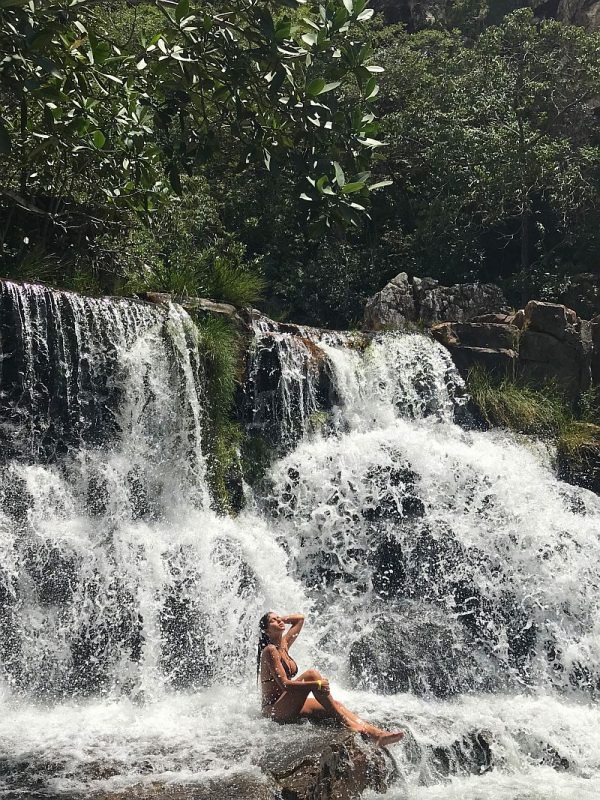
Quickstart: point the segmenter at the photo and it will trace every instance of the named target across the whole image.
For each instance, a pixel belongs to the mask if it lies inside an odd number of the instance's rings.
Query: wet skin
[[[260,664],[260,676],[262,695],[262,714],[280,723],[292,722],[302,718],[317,719],[334,718],[343,725],[372,739],[380,746],[385,746],[403,739],[404,731],[387,732],[365,722],[332,697],[329,682],[316,670],[308,670],[293,679],[297,666],[289,654],[289,649],[298,636],[304,624],[304,617],[299,614],[283,616],[270,611],[265,631],[269,643],[262,652]]]

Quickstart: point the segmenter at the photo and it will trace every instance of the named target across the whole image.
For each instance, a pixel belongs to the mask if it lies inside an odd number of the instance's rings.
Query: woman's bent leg
[[[264,714],[278,722],[289,722],[298,718],[303,707],[310,690],[308,686],[305,688],[300,686],[294,690],[284,692],[272,706],[269,713]]]

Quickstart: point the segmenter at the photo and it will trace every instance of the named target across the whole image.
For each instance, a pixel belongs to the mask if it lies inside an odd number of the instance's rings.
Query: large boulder
[[[418,315],[420,320],[427,324],[432,324],[442,321],[450,321],[463,322],[471,320],[475,316],[499,311],[506,307],[506,300],[500,288],[493,284],[478,283],[460,284],[447,287],[438,285],[434,286],[419,285],[418,279],[414,279],[415,285],[415,294],[418,304]]]
[[[400,273],[387,284],[382,290],[368,300],[365,308],[364,327],[368,330],[376,330],[402,328],[407,324],[419,321],[428,324],[444,321],[455,321],[464,322],[476,316],[502,310],[507,304],[500,288],[492,284],[459,284],[447,287],[430,278],[409,278],[406,273]]]
[[[364,742],[356,735],[346,730],[324,728],[297,749],[283,749],[279,747],[266,753],[260,764],[262,770],[272,776],[280,788],[281,796],[290,800],[350,800],[361,797],[365,790],[370,789],[382,792],[387,788],[389,775],[385,758],[382,751]]]
[[[366,790],[385,792],[392,775],[383,751],[366,742],[349,730],[328,726],[318,727],[306,724],[294,746],[283,744],[280,736],[273,736],[269,745],[255,765],[255,771],[235,773],[235,758],[232,762],[232,775],[225,774],[203,782],[178,784],[174,781],[139,784],[116,791],[102,791],[86,794],[92,800],[284,800],[358,800]]]
[[[404,271],[395,277],[379,292],[368,300],[365,308],[364,327],[369,330],[379,330],[387,328],[401,328],[408,322],[417,322],[417,311],[414,298],[412,284]]]
[[[520,339],[519,376],[526,382],[536,387],[540,387],[546,384],[554,384],[572,400],[576,398],[591,385],[591,372],[592,348],[590,325],[582,325],[574,311],[562,305],[530,301],[525,308],[524,324]]]

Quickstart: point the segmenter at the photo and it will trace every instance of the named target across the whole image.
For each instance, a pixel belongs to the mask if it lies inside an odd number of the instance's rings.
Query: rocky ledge
[[[442,782],[451,775],[482,774],[493,767],[489,733],[478,730],[460,740],[444,745],[420,745],[409,732],[396,754],[376,748],[351,732],[335,728],[311,726],[310,734],[293,747],[280,745],[267,749],[256,762],[252,771],[241,773],[232,764],[232,774],[203,782],[182,784],[157,782],[139,784],[116,791],[89,792],[85,796],[91,800],[358,800],[366,790],[384,792],[401,777],[394,756],[398,755],[408,771],[417,770],[424,783]],[[68,800],[81,800],[74,796]]]

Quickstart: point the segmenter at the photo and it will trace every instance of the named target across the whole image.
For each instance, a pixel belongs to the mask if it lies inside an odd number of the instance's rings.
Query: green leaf
[[[174,189],[176,193],[181,194],[182,192],[182,186],[179,173],[175,166],[173,164],[169,171],[169,180],[173,189]]]
[[[333,164],[337,183],[340,188],[344,186],[346,182],[344,173],[340,165],[337,161],[334,161]]]
[[[92,138],[95,145],[99,149],[103,148],[106,142],[106,138],[102,131],[96,129],[92,134]]]
[[[309,82],[306,87],[306,93],[310,96],[317,96],[325,90],[326,82],[324,79],[320,78],[319,79],[315,79]]]
[[[1,118],[0,121],[0,154],[9,154],[11,151],[11,143],[10,136],[8,130],[4,124]]]
[[[343,194],[347,194],[355,192],[362,190],[365,186],[364,180],[363,181],[355,182],[345,184],[341,189]]]
[[[189,0],[179,0],[179,1],[175,10],[175,18],[178,24],[183,18],[188,15],[190,8],[189,4]]]
[[[373,191],[377,189],[385,187],[393,184],[393,180],[384,180],[379,182],[378,182],[368,187],[369,191]]]

